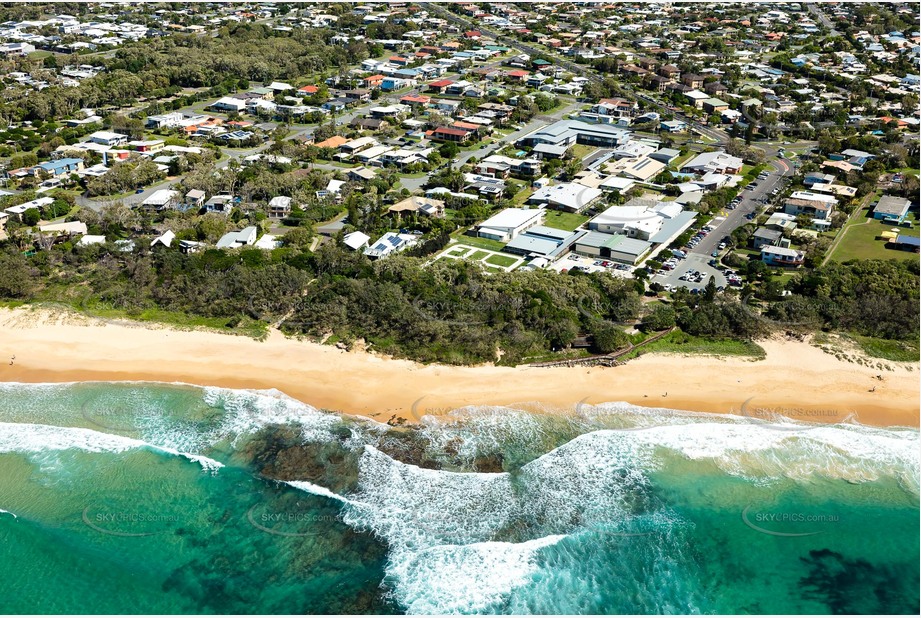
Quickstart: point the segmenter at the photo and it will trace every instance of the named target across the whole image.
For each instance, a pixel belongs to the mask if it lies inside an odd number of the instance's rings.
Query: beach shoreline
[[[370,417],[380,422],[416,422],[426,414],[438,415],[469,406],[525,406],[531,409],[560,412],[575,411],[579,406],[621,401],[640,406],[698,412],[743,414],[763,419],[775,413],[804,422],[839,422],[846,419],[871,426],[919,426],[919,365],[881,361],[892,369],[880,369],[843,361],[805,342],[774,339],[758,343],[767,351],[764,360],[649,353],[618,367],[520,367],[427,365],[288,338],[273,330],[265,341],[201,330],[185,330],[145,323],[104,321],[72,312],[30,307],[0,310],[0,356],[0,381],[28,383],[103,382],[160,382],[243,389],[274,389],[317,408]]]

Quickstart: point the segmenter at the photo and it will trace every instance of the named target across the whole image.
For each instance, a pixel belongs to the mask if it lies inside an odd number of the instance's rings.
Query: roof
[[[505,247],[515,249],[525,253],[535,253],[544,255],[548,255],[558,248],[560,241],[539,237],[526,233],[518,236],[510,241]]]
[[[337,135],[329,138],[321,142],[314,144],[318,147],[323,148],[337,148],[342,145],[348,142],[348,139],[342,136]]]
[[[918,237],[908,236],[902,235],[898,235],[896,239],[896,243],[916,247],[921,247],[921,239]]]
[[[178,195],[177,191],[165,189],[159,189],[142,201],[144,205],[165,205]]]
[[[366,245],[370,240],[370,236],[360,231],[355,231],[344,236],[343,243],[347,246],[355,250],[356,250]]]
[[[440,127],[435,129],[434,133],[439,134],[451,135],[463,137],[469,134],[470,130],[448,127]]]
[[[761,249],[762,253],[795,258],[801,256],[801,252],[790,248],[784,247],[766,246]]]
[[[778,230],[773,229],[764,227],[760,227],[754,231],[753,236],[759,238],[769,239],[773,241],[778,239],[782,236],[782,232]]]
[[[542,211],[537,209],[508,208],[494,215],[479,225],[480,228],[491,228],[496,229],[517,228],[529,222],[534,219],[543,215]]]
[[[613,251],[630,255],[640,256],[647,252],[651,247],[651,243],[646,241],[630,238],[626,236],[618,234],[609,234],[601,232],[591,231],[576,242],[581,245],[598,248],[605,247]]]
[[[885,195],[880,198],[878,203],[874,209],[874,213],[896,216],[903,216],[908,209],[911,203],[908,199],[892,196]]]
[[[562,183],[557,185],[543,187],[534,192],[527,200],[533,203],[544,202],[577,210],[581,210],[602,195],[602,190],[595,188],[589,187],[576,183]]]
[[[524,137],[523,139],[538,143],[558,144],[564,142],[573,141],[580,135],[585,135],[613,140],[617,144],[622,143],[629,138],[630,132],[622,128],[599,124],[594,124],[573,120],[561,120],[550,125],[543,127]]]

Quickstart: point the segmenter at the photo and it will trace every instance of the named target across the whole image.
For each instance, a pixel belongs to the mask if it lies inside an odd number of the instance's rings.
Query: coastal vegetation
[[[900,360],[918,345],[918,263],[874,260],[831,264],[786,279],[762,270],[751,273],[743,290],[718,293],[711,282],[699,295],[679,290],[655,303],[642,303],[642,282],[612,278],[604,273],[558,273],[543,271],[487,272],[482,265],[462,260],[440,260],[426,265],[424,258],[400,255],[376,262],[327,242],[313,252],[293,242],[271,251],[249,248],[234,250],[209,249],[188,255],[163,248],[119,251],[111,243],[82,247],[66,242],[30,256],[22,255],[8,241],[0,256],[0,297],[9,301],[62,302],[94,315],[164,321],[187,326],[209,326],[258,337],[270,325],[277,325],[284,333],[351,345],[361,339],[375,351],[420,361],[467,364],[493,361],[513,365],[528,359],[570,355],[573,345],[587,345],[592,353],[608,353],[627,347],[634,327],[651,333],[677,326],[675,332],[645,350],[760,355],[752,341],[776,331],[801,333],[825,330],[850,333],[867,343],[865,350],[898,351]]]

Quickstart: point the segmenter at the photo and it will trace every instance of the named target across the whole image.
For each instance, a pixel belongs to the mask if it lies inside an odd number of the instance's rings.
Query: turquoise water
[[[466,408],[408,430],[320,411],[277,393],[155,384],[0,385],[0,613],[819,613],[919,613],[918,431],[910,429],[877,429],[851,425],[779,427],[744,419],[613,404],[579,407],[568,417],[503,408]]]

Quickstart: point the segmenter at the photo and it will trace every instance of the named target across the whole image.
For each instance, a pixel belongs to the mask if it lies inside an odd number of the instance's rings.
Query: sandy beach
[[[233,388],[276,389],[316,407],[370,416],[382,422],[400,416],[408,421],[470,405],[536,404],[566,412],[580,403],[624,401],[639,405],[705,412],[736,413],[765,414],[765,410],[803,421],[836,422],[849,416],[861,424],[883,426],[919,426],[919,373],[917,364],[887,363],[889,370],[843,361],[804,342],[779,340],[761,342],[768,355],[759,361],[717,357],[651,354],[614,368],[459,367],[421,364],[287,338],[275,331],[264,341],[206,331],[190,331],[129,322],[106,322],[72,313],[31,308],[0,309],[0,381],[34,383],[84,381],[161,381]]]

